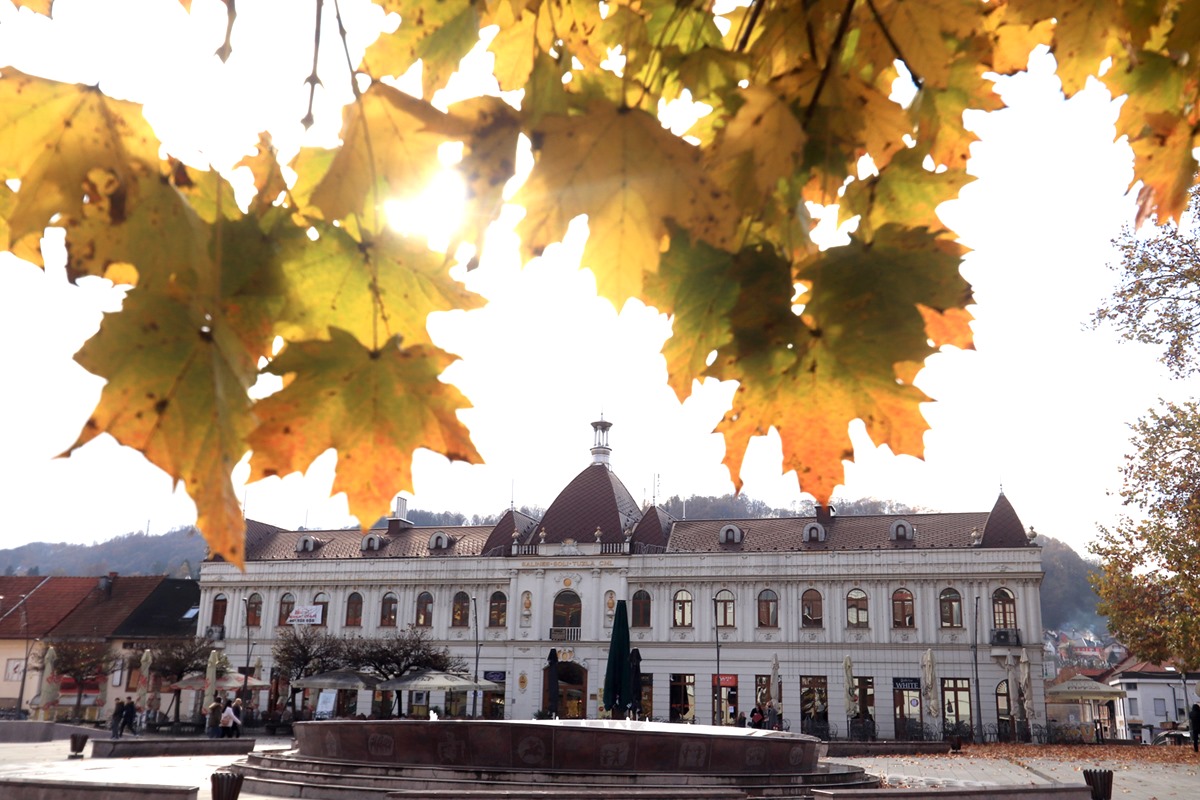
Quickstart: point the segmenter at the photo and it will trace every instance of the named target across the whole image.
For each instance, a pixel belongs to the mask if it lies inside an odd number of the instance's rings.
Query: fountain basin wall
[[[820,741],[810,736],[754,729],[623,721],[568,721],[396,720],[362,721],[351,720],[298,723],[293,731],[300,756],[385,765],[591,773],[680,773],[726,775],[805,774],[816,770]]]

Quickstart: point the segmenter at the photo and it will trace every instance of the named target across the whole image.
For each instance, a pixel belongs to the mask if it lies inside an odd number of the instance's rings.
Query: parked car
[[[1152,740],[1152,745],[1182,745],[1190,743],[1190,735],[1187,729],[1175,729],[1173,730],[1165,730],[1155,734]]]

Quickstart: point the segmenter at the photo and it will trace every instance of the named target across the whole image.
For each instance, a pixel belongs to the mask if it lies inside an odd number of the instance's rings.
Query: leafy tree
[[[159,640],[148,644],[152,654],[150,673],[160,677],[162,682],[168,685],[176,683],[191,674],[202,673],[206,670],[209,655],[213,648],[213,641],[205,636],[192,638]],[[177,689],[173,691],[174,722],[180,722],[180,698],[182,690]]]
[[[426,668],[449,672],[463,673],[467,671],[466,662],[460,657],[452,656],[446,647],[437,647],[430,639],[426,631],[410,625],[406,630],[385,637],[373,639],[353,638],[346,641],[345,659],[351,668],[372,672],[388,679],[401,676],[411,668]],[[399,707],[399,692],[393,698]]]
[[[55,649],[54,673],[72,680],[76,687],[74,719],[82,719],[82,701],[85,683],[97,683],[106,679],[122,660],[120,655],[113,652],[107,642],[69,639],[61,639],[48,642]],[[45,650],[38,657],[38,667],[42,666]]]
[[[1131,449],[1123,468],[1122,501],[1129,511],[1112,528],[1103,528],[1090,550],[1102,559],[1101,571],[1092,580],[1101,599],[1099,611],[1108,615],[1110,628],[1136,656],[1157,661],[1173,658],[1188,669],[1200,668],[1200,456],[1200,404],[1193,400],[1179,403],[1162,402],[1132,425]],[[1193,229],[1196,207],[1178,224],[1169,224],[1146,238],[1128,229],[1117,241],[1121,258],[1116,266],[1122,281],[1111,303],[1095,312],[1095,325],[1113,324],[1124,338],[1161,347],[1160,358],[1178,378],[1200,371],[1200,342],[1196,335],[1200,319],[1200,249]]]
[[[1165,402],[1133,425],[1132,454],[1127,457],[1121,494],[1124,504],[1133,511],[1112,528],[1102,528],[1091,550],[1102,559],[1101,570],[1094,583],[1101,600],[1099,611],[1109,617],[1109,629],[1137,656],[1159,662],[1171,657],[1186,670],[1200,669],[1200,482],[1200,403],[1190,401],[1178,404]]]
[[[348,663],[346,656],[346,640],[332,635],[323,628],[306,625],[284,627],[276,636],[272,649],[275,666],[290,683],[303,677],[346,667]],[[294,709],[295,696],[300,690],[294,687],[291,691],[291,703]]]
[[[670,384],[682,399],[705,376],[739,382],[732,407],[718,426],[736,486],[748,441],[775,426],[782,440],[785,470],[796,469],[805,490],[824,501],[842,478],[853,418],[898,454],[922,455],[925,395],[912,384],[925,359],[943,345],[970,346],[970,288],[958,272],[963,249],[935,212],[970,179],[964,110],[1001,108],[989,76],[1021,71],[1035,45],[1051,46],[1068,97],[1096,75],[1122,102],[1115,130],[1134,150],[1140,217],[1178,218],[1193,180],[1200,46],[1193,3],[1120,4],[1090,0],[759,0],[717,16],[706,2],[566,0],[376,0],[402,20],[357,56],[345,27],[376,25],[379,14],[343,17],[341,5],[317,1],[312,72],[294,76],[311,91],[300,121],[312,125],[317,86],[352,89],[337,148],[303,147],[283,173],[268,132],[244,147],[257,194],[239,207],[223,172],[203,171],[168,155],[137,103],[8,68],[0,79],[0,246],[40,264],[39,240],[48,225],[64,231],[71,279],[97,274],[134,287],[75,359],[108,383],[72,450],[107,432],[182,482],[198,507],[198,524],[215,553],[241,564],[244,527],[230,471],[249,449],[253,479],[303,470],[330,446],[340,453],[334,491],[346,491],[351,512],[367,525],[400,489],[411,489],[411,454],[420,446],[472,464],[481,460],[456,413],[468,400],[438,378],[455,357],[434,346],[424,324],[429,312],[477,307],[482,302],[449,277],[446,260],[384,224],[384,200],[423,187],[437,168],[440,145],[459,143],[470,204],[457,238],[477,248],[504,204],[522,141],[529,141],[535,166],[511,200],[526,211],[517,229],[527,259],[563,237],[571,220],[586,214],[589,233],[583,256],[601,294],[618,305],[638,298],[671,317],[674,334],[664,345]],[[439,108],[430,102],[486,30],[493,61],[493,90],[523,90],[518,108],[490,95]],[[859,218],[849,244],[821,251],[810,240],[808,203],[839,204],[841,219]],[[681,137],[661,125],[659,110],[692,100],[710,109]],[[230,1],[220,56],[265,44],[236,37],[236,5]],[[412,98],[386,83],[420,60],[423,99]],[[256,401],[248,393],[261,371],[287,377],[284,390]],[[354,71],[316,70],[322,46],[347,58]],[[21,7],[49,14],[52,0],[14,0]]]

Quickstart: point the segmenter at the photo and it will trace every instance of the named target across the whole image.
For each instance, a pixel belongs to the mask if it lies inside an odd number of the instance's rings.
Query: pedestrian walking
[[[1189,730],[1194,752],[1200,751],[1200,704],[1194,703],[1188,713],[1189,725]]]
[[[137,709],[132,697],[127,697],[123,706],[121,716],[121,720],[118,738],[122,735],[127,727],[131,735],[138,736],[135,726],[137,713]]]
[[[233,730],[236,720],[236,716],[234,711],[232,702],[226,698],[224,708],[219,719],[220,734],[219,738],[233,738]]]
[[[211,739],[220,738],[221,732],[222,707],[220,702],[214,701],[208,708],[206,728],[206,736]]]

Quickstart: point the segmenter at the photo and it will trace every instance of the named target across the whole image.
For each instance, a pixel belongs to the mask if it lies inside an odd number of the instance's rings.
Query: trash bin
[[[1083,769],[1085,783],[1090,787],[1092,800],[1111,800],[1112,792],[1113,771],[1105,769]]]
[[[84,758],[83,751],[89,738],[89,734],[73,733],[69,737],[71,751],[69,755],[70,759],[79,759]]]
[[[212,800],[237,800],[241,790],[244,776],[235,773],[218,771],[211,774],[211,792]]]

